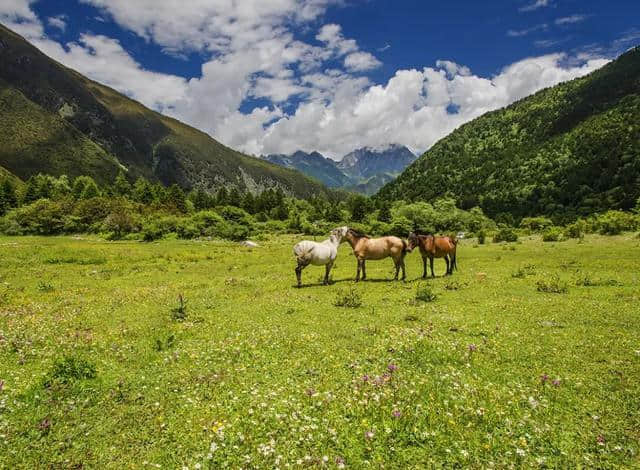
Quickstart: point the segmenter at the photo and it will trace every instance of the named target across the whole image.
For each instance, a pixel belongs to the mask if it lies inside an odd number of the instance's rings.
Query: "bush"
[[[64,232],[65,226],[65,214],[68,212],[63,203],[46,199],[40,199],[33,203],[11,211],[5,216],[5,220],[3,224],[3,231],[18,234],[51,235]]]
[[[567,238],[574,238],[579,239],[583,238],[585,233],[587,229],[587,224],[584,220],[580,219],[564,228],[564,236]]]
[[[426,284],[417,287],[415,299],[416,301],[425,302],[432,302],[436,300],[437,296],[430,285]]]
[[[521,228],[527,229],[533,232],[539,232],[551,227],[554,224],[551,220],[545,217],[526,217],[528,218],[523,218],[520,224]]]
[[[70,356],[65,356],[55,361],[51,369],[44,382],[44,386],[48,387],[55,383],[67,384],[77,380],[92,379],[97,376],[95,365],[82,357]]]
[[[478,244],[485,244],[486,238],[486,234],[484,230],[481,230],[477,232],[477,238]]]
[[[561,228],[557,227],[550,227],[543,232],[542,239],[545,242],[550,242],[557,241],[561,240],[563,236],[563,232]]]
[[[345,291],[339,291],[334,301],[334,305],[338,307],[355,308],[359,308],[362,304],[362,299],[359,293],[352,288]]]
[[[518,240],[518,236],[515,230],[509,227],[503,227],[496,232],[493,237],[493,243],[506,242],[515,242]]]
[[[634,231],[638,226],[638,220],[633,214],[620,211],[611,210],[598,216],[595,221],[597,229],[601,235],[616,235],[621,233],[624,231]]]
[[[536,284],[538,292],[551,293],[564,293],[568,292],[568,288],[567,283],[559,279],[558,275],[552,275],[551,277],[539,279]]]

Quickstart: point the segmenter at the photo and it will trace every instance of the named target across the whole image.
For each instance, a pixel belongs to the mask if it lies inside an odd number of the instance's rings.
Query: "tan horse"
[[[389,236],[373,239],[352,229],[349,228],[344,238],[352,247],[353,253],[357,260],[357,269],[356,282],[360,281],[360,273],[362,270],[362,280],[366,280],[366,275],[365,260],[378,260],[390,257],[393,259],[395,266],[395,275],[394,280],[398,279],[399,270],[402,269],[402,280],[406,278],[404,259],[407,252],[407,245],[405,241],[395,236]]]
[[[423,278],[426,278],[427,274],[426,259],[429,258],[432,277],[435,277],[433,265],[434,265],[434,258],[444,258],[447,265],[446,275],[452,275],[455,267],[457,271],[457,260],[456,256],[457,240],[454,238],[446,236],[420,235],[411,232],[408,238],[410,252],[418,245],[423,261]]]

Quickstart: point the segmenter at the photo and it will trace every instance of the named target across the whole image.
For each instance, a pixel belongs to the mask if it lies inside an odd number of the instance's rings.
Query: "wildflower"
[[[402,412],[400,410],[394,409],[392,412],[392,416],[395,418],[400,418],[402,416]]]
[[[549,376],[545,373],[540,376],[540,379],[543,384],[549,380]]]
[[[525,450],[518,448],[516,448],[516,453],[517,455],[522,457],[523,456],[526,454]]]
[[[38,426],[40,430],[44,432],[48,432],[51,426],[51,422],[47,417],[40,422]]]
[[[370,378],[367,374],[363,375],[361,379],[362,379],[363,382],[368,382]]]
[[[339,456],[337,457],[336,457],[335,461],[337,468],[341,469],[345,468],[345,459]]]
[[[598,444],[602,446],[606,445],[605,444],[605,440],[604,436],[600,434],[599,436],[598,434],[597,440],[596,438]]]
[[[477,346],[474,344],[469,344],[468,349],[470,353],[477,351]]]
[[[369,430],[365,432],[365,438],[368,440],[374,439],[373,438],[375,434],[373,430]]]
[[[306,392],[305,392],[307,396],[314,396],[316,393],[315,389],[311,388],[307,389]]]
[[[560,379],[557,378],[552,381],[552,385],[555,387],[558,387],[560,384]]]
[[[398,369],[397,365],[390,363],[387,368],[391,373],[392,373]]]

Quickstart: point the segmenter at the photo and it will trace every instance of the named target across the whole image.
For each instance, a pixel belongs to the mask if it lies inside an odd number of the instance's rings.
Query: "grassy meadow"
[[[92,237],[0,237],[0,468],[446,468],[529,467],[556,468],[640,468],[640,239],[630,234],[616,237],[588,236],[582,241],[544,243],[535,236],[513,244],[475,245],[472,240],[462,241],[458,249],[459,270],[452,277],[421,280],[422,264],[417,250],[406,257],[408,282],[392,282],[392,261],[367,262],[368,282],[354,284],[356,263],[347,244],[341,246],[330,286],[319,285],[324,267],[308,267],[303,273],[304,288],[296,290],[292,247],[298,237],[280,236],[264,240],[254,249],[223,241],[108,242]],[[443,276],[444,260],[435,260],[436,274]]]

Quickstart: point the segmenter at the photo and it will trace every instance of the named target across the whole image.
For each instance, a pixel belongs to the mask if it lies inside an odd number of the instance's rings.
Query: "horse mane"
[[[363,233],[351,228],[348,229],[348,230],[351,234],[357,238],[370,238],[369,236]]]

